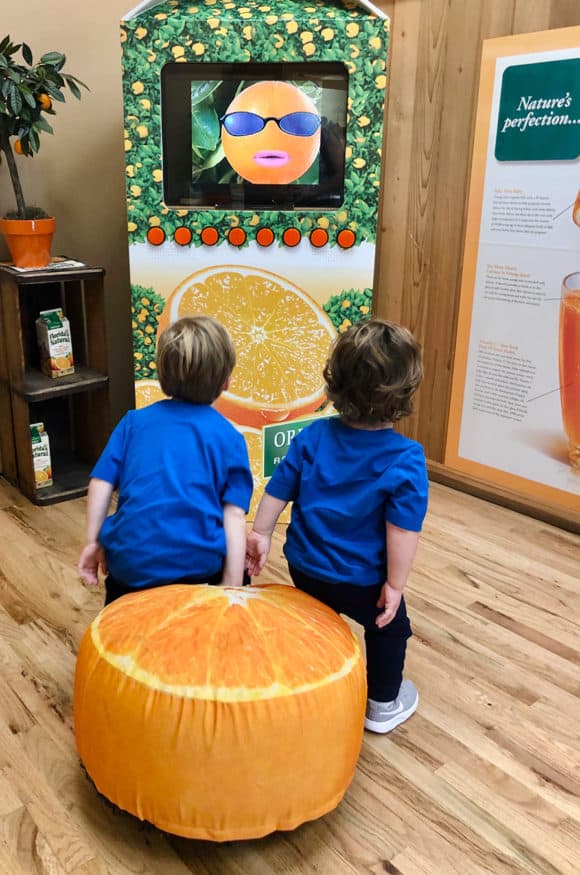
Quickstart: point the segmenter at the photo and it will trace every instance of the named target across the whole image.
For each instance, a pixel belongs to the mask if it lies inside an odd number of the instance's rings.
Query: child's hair
[[[412,413],[412,398],[422,379],[423,375],[420,346],[408,330],[396,324],[378,319],[373,319],[352,325],[337,338],[323,372],[327,385],[327,394],[337,410],[345,419],[355,423],[371,425],[396,421]]]
[[[157,372],[161,387],[166,395],[199,404],[211,404],[220,394],[235,365],[236,360],[233,342],[227,330],[217,320],[207,316],[183,317],[165,329],[159,337],[157,347]]]

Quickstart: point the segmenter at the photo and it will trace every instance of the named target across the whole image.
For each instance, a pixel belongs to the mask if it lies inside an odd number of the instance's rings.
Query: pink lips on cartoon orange
[[[318,110],[312,100],[299,88],[286,82],[276,81],[265,81],[255,83],[239,93],[227,108],[224,118],[236,114],[249,114],[262,120],[263,128],[249,134],[237,133],[233,135],[227,131],[226,123],[222,127],[221,139],[225,155],[234,170],[244,179],[253,184],[269,184],[280,185],[294,182],[308,170],[314,162],[320,150],[320,125],[307,136],[290,134],[281,129],[279,120],[292,114],[305,114],[319,118]]]
[[[283,166],[289,162],[290,158],[289,154],[286,152],[278,150],[264,150],[256,153],[253,157],[254,162],[258,165],[264,167],[279,167]]]

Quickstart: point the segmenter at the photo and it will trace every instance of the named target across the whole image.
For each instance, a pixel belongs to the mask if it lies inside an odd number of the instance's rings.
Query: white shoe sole
[[[417,710],[418,704],[418,697],[417,699],[411,708],[398,713],[388,720],[384,721],[375,721],[365,718],[365,729],[372,732],[380,734],[385,734],[391,731],[399,725],[407,720]]]

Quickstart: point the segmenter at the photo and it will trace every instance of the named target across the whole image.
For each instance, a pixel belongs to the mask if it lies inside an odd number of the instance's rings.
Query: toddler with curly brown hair
[[[367,658],[368,695],[365,728],[385,734],[407,719],[417,709],[418,693],[413,683],[403,678],[406,644],[411,632],[403,592],[415,555],[427,507],[428,483],[424,452],[420,444],[393,430],[393,423],[412,413],[412,398],[423,376],[420,347],[407,329],[377,318],[352,326],[338,336],[324,371],[328,396],[340,416],[320,418],[293,437],[287,454],[268,483],[247,542],[246,566],[250,574],[258,574],[266,563],[276,522],[288,502],[294,502],[284,550],[294,585],[364,626]]]

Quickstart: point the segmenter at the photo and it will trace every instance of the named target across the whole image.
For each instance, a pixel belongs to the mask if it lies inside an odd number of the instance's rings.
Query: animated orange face
[[[253,184],[287,184],[295,181],[309,169],[317,157],[320,147],[320,116],[312,100],[299,88],[288,83],[277,81],[263,81],[250,86],[239,93],[230,104],[222,120],[222,143],[225,155],[234,170],[243,178]]]

